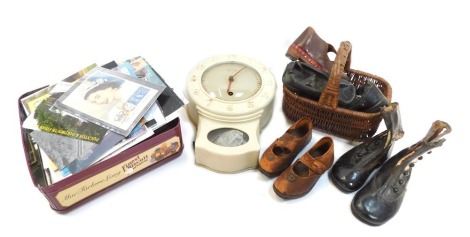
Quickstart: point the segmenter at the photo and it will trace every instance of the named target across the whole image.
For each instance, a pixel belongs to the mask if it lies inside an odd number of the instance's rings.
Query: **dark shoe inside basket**
[[[292,91],[304,97],[317,101],[320,97],[329,79],[329,75],[319,71],[315,68],[301,61],[292,61],[287,65],[282,78],[283,84]],[[346,74],[342,80],[341,78],[339,96],[339,106],[342,107],[351,103],[356,96],[356,90],[353,84],[348,80]]]
[[[364,112],[372,113],[379,112],[381,108],[382,108],[390,104],[387,99],[380,90],[375,83],[371,81],[367,81],[364,85],[360,86],[356,91],[356,98],[349,104],[345,106],[345,108],[357,111]]]

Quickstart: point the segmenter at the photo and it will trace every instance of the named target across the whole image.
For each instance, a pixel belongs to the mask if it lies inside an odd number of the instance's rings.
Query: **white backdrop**
[[[4,110],[2,121],[4,130],[2,171],[0,177],[2,188],[0,212],[3,217],[2,232],[17,235],[37,235],[46,232],[54,235],[79,236],[90,234],[106,236],[187,236],[191,235],[204,236],[311,236],[332,235],[372,236],[433,235],[468,236],[469,199],[467,176],[469,164],[464,134],[470,130],[465,126],[467,107],[464,103],[469,85],[467,71],[469,10],[459,1],[394,1],[388,2],[366,1],[207,1],[46,1],[9,1],[0,7],[0,24],[3,35],[0,40]],[[142,55],[176,91],[183,92],[189,70],[201,60],[213,55],[231,53],[246,55],[262,62],[272,70],[278,84],[273,117],[261,133],[260,140],[263,151],[291,125],[282,114],[282,73],[289,60],[284,55],[289,45],[308,26],[312,26],[321,37],[336,46],[345,39],[353,45],[351,67],[383,77],[393,86],[393,100],[400,103],[405,136],[395,143],[394,154],[422,138],[436,119],[447,121],[454,129],[443,146],[416,163],[401,210],[392,220],[380,227],[370,227],[357,220],[352,214],[349,206],[354,194],[344,194],[332,185],[325,174],[307,196],[296,200],[285,201],[277,197],[272,188],[273,179],[268,179],[255,170],[234,174],[219,174],[196,165],[192,146],[195,130],[183,109],[180,114],[185,149],[180,157],[105,194],[66,214],[59,214],[52,210],[40,192],[33,186],[27,169],[21,142],[16,99],[23,93],[60,80],[93,62],[98,64]],[[336,159],[353,146],[343,140],[334,137]],[[327,134],[314,131],[311,145]]]

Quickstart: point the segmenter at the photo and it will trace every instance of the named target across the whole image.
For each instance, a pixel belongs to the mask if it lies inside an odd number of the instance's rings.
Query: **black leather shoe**
[[[290,90],[302,96],[313,100],[318,101],[324,88],[329,80],[329,76],[306,63],[301,61],[292,61],[287,65],[282,78],[283,84]],[[338,107],[342,107],[352,102],[356,95],[356,90],[353,84],[348,79],[341,79],[340,86]]]
[[[398,103],[392,103],[391,105],[382,109],[382,113],[387,129],[381,133],[376,135],[369,140],[358,145],[346,152],[338,159],[330,170],[329,176],[333,184],[340,190],[346,193],[348,193],[356,191],[363,186],[373,171],[383,165],[385,161],[389,158],[395,141],[401,138],[404,135],[401,124],[401,118],[399,110]]]
[[[329,176],[333,184],[341,191],[345,193],[350,193],[356,191],[362,187],[374,170],[378,168],[389,158],[394,143],[391,140],[389,131],[383,131],[383,132],[375,136],[369,141],[360,144],[342,155],[335,163],[329,173]]]
[[[360,86],[356,91],[356,96],[353,101],[349,104],[344,107],[356,111],[364,112],[373,113],[380,111],[381,108],[388,105],[389,103],[387,99],[380,90],[375,83],[371,82],[372,81],[367,81],[364,85]]]
[[[365,223],[372,226],[378,226],[384,224],[396,215],[400,208],[406,192],[406,188],[410,178],[412,168],[417,160],[421,160],[424,153],[430,153],[432,149],[442,146],[445,139],[441,137],[452,131],[451,128],[447,123],[438,120],[434,122],[431,128],[425,137],[420,141],[409,147],[402,150],[391,158],[381,167],[373,178],[361,189],[356,193],[352,201],[351,206],[352,212],[356,218]]]

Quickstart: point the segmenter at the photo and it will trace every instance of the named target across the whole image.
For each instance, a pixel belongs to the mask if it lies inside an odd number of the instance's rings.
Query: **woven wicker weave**
[[[349,68],[350,64],[351,44],[347,41],[343,41],[340,46],[327,84],[318,101],[300,96],[291,91],[285,86],[283,86],[283,99],[282,108],[285,115],[290,121],[296,121],[303,117],[307,117],[311,118],[315,129],[347,140],[360,142],[372,137],[376,132],[382,120],[382,116],[381,112],[372,113],[360,112],[338,107],[340,77],[344,72],[347,73],[352,83],[358,88],[365,84],[368,81],[375,83],[390,103],[392,95],[392,89],[389,83],[382,78],[371,74]]]

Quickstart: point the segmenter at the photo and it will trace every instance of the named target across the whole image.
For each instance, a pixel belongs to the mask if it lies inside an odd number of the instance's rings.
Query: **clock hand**
[[[233,75],[231,76],[229,76],[229,82],[227,90],[227,92],[230,96],[233,95],[233,91],[232,93],[230,90],[231,85],[234,80],[234,77],[244,69],[247,67],[244,67],[242,68]]]
[[[232,75],[231,77],[230,75],[229,80],[229,82],[227,90],[228,95],[231,95],[229,96],[233,95],[233,92],[230,91],[231,85],[234,80]]]
[[[244,69],[246,68],[246,66],[242,68],[232,76],[231,76],[233,80],[233,76],[234,77]]]

